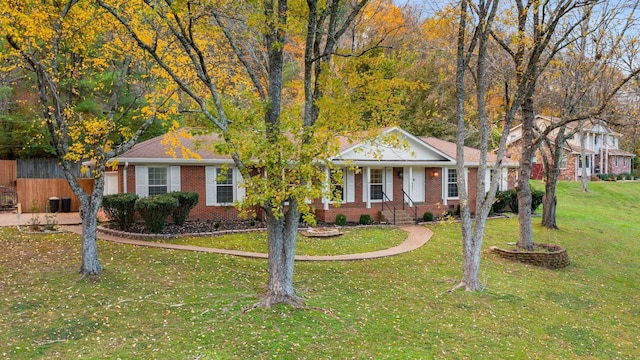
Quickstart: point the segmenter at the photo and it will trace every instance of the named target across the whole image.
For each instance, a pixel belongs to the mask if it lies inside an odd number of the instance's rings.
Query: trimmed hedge
[[[141,216],[145,222],[145,227],[149,233],[160,233],[164,229],[166,222],[166,218],[173,213],[178,206],[178,200],[172,196],[166,195],[159,195],[151,197],[138,199],[135,203],[135,209]]]
[[[347,219],[345,215],[343,214],[337,214],[336,217],[335,221],[336,225],[342,226],[346,225],[347,221]]]
[[[172,192],[168,194],[170,196],[178,200],[178,205],[171,215],[176,225],[181,226],[184,224],[191,210],[197,205],[199,198],[198,192],[191,192],[181,191],[179,192]]]
[[[514,213],[518,213],[519,209],[517,191],[514,189],[503,191],[498,191],[496,194],[495,200],[492,206],[493,212],[498,213],[504,212],[508,208]],[[544,191],[535,189],[531,189],[532,197],[531,211],[535,212],[536,210],[542,203],[544,195]]]
[[[371,221],[371,216],[367,214],[362,214],[361,216],[360,214],[359,224],[363,225],[367,225],[371,224],[372,220]]]
[[[104,211],[111,220],[115,222],[116,226],[121,230],[128,230],[133,223],[135,212],[135,203],[138,198],[137,194],[129,193],[117,194],[107,195],[103,197],[102,207]]]
[[[427,222],[432,221],[434,220],[434,216],[433,213],[427,211],[427,212],[424,213],[422,217],[423,221]]]

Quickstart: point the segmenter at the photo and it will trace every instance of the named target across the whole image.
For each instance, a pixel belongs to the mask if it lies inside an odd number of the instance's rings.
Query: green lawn
[[[12,229],[0,229],[0,294],[0,354],[9,359],[59,358],[186,359],[268,358],[287,359],[385,358],[460,359],[640,359],[640,245],[640,183],[593,182],[590,193],[580,193],[578,183],[561,183],[559,188],[558,231],[546,231],[539,226],[539,218],[534,218],[535,241],[561,244],[568,249],[573,265],[558,272],[505,261],[487,252],[489,246],[515,241],[517,234],[517,219],[490,220],[480,269],[487,288],[483,292],[445,294],[461,277],[461,248],[458,224],[432,226],[435,235],[427,245],[417,251],[389,258],[347,262],[301,262],[296,264],[295,286],[310,307],[303,309],[280,307],[242,312],[256,301],[267,281],[266,261],[209,254],[153,249],[100,242],[100,255],[106,269],[99,284],[78,279],[79,236],[25,236]]]
[[[406,239],[407,235],[404,231],[394,228],[371,226],[373,227],[341,228],[342,235],[330,238],[297,236],[296,255],[312,255],[317,256],[360,253],[381,250],[398,245]],[[267,253],[267,236],[265,231],[240,234],[234,234],[206,237],[192,237],[162,240],[170,243],[245,251]]]

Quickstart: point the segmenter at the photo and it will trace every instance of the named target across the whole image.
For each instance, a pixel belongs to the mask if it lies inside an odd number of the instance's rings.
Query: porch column
[[[328,211],[329,207],[329,199],[330,199],[328,194],[330,194],[331,188],[330,173],[329,168],[325,167],[325,177],[323,187],[324,191],[323,200],[322,198],[323,205],[323,209]]]
[[[366,202],[366,207],[367,209],[371,208],[371,195],[370,191],[371,189],[369,183],[370,185],[370,168],[368,165],[365,169],[365,173],[363,175],[363,179],[364,193],[366,196],[365,200]]]
[[[440,169],[441,177],[441,192],[443,203],[443,205],[448,205],[448,199],[447,184],[448,172],[447,168],[442,168]]]

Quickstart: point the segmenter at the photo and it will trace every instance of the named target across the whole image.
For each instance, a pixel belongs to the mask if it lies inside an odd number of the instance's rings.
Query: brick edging
[[[495,246],[490,247],[490,251],[499,255],[500,257],[511,260],[551,269],[559,269],[568,266],[570,263],[569,257],[566,249],[558,245],[550,244],[536,244],[534,245],[540,247],[550,250],[548,251],[529,251],[518,249],[520,250],[507,250],[499,248]]]

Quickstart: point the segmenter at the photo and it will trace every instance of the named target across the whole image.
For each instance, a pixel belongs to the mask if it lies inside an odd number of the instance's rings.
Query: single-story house
[[[594,119],[584,121],[583,132],[585,139],[585,147],[584,152],[586,156],[584,167],[586,171],[587,177],[597,174],[616,174],[630,173],[632,169],[632,160],[636,155],[620,149],[619,145],[622,134],[615,132],[603,121]],[[577,180],[581,178],[583,165],[580,157],[582,152],[580,134],[577,130],[578,123],[572,123],[567,125],[566,133],[570,135],[563,144],[563,152],[560,162],[560,180]],[[510,148],[509,154],[515,160],[520,153],[522,134],[522,124],[511,128],[507,144]],[[547,149],[539,148],[533,160],[531,179],[544,179],[544,169],[541,150],[549,154]],[[537,115],[535,119],[535,124],[538,129],[544,129],[553,123],[558,122],[559,118]],[[557,131],[552,131],[549,136],[550,142],[554,142]]]
[[[343,184],[332,184],[342,190],[342,202],[338,208],[327,199],[315,199],[312,203],[319,221],[334,222],[337,214],[345,214],[348,221],[358,221],[361,214],[368,214],[375,220],[392,221],[381,214],[384,205],[388,210],[394,206],[400,214],[403,210],[413,216],[421,217],[428,210],[436,216],[456,207],[459,203],[456,164],[456,144],[431,137],[417,137],[398,127],[384,129],[380,136],[392,136],[401,140],[402,145],[389,145],[382,141],[370,141],[350,142],[342,138],[339,153],[330,160],[336,165],[343,168]],[[232,220],[237,218],[239,212],[231,205],[237,201],[242,201],[245,191],[241,185],[242,177],[230,157],[214,153],[195,146],[196,142],[215,142],[219,139],[215,133],[182,140],[181,145],[198,154],[201,159],[175,157],[169,154],[167,146],[163,144],[163,135],[138,144],[117,158],[117,171],[109,174],[112,190],[117,188],[117,192],[135,193],[142,197],[174,191],[194,191],[200,193],[200,202],[191,212],[190,218],[204,220]],[[480,150],[466,147],[465,152],[465,167],[471,206],[475,204]],[[502,162],[505,166],[500,180],[500,189],[513,188],[517,163],[507,158]],[[224,182],[217,182],[218,176],[225,168],[227,172]],[[489,179],[490,173],[482,175]]]

